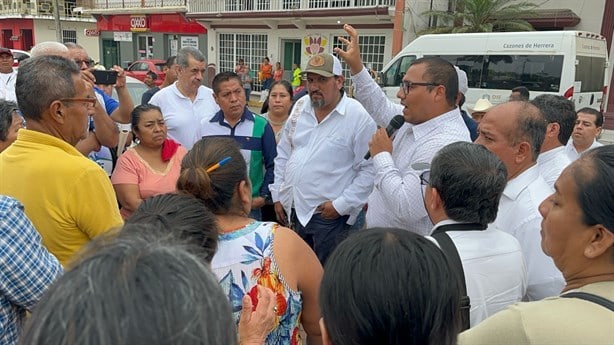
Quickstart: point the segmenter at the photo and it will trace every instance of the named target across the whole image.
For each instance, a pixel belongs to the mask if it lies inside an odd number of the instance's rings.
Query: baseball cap
[[[303,75],[310,73],[314,73],[325,77],[340,76],[342,75],[342,68],[339,59],[331,54],[327,53],[323,53],[312,56],[308,62],[306,68],[300,73]]]
[[[8,48],[0,47],[0,55],[3,54],[7,54],[11,56],[13,56],[13,55],[12,51]]]
[[[459,92],[465,95],[468,90],[468,81],[466,72],[462,70],[458,67],[454,66],[457,72],[458,78],[458,84]]]

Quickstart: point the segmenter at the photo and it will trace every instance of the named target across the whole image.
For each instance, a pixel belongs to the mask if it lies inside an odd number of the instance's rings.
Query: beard
[[[321,108],[325,105],[325,101],[323,98],[315,99],[314,98],[312,94],[310,94],[310,98],[312,105],[313,108]],[[320,96],[321,98],[321,95]]]

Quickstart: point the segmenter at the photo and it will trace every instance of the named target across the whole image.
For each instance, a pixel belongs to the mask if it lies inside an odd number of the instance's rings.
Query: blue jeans
[[[271,85],[273,81],[273,77],[266,79],[262,82],[262,90],[266,90],[270,89]]]
[[[350,226],[346,223],[350,216],[342,216],[332,220],[322,218],[320,214],[314,214],[305,227],[301,225],[293,209],[291,219],[293,228],[304,241],[313,249],[321,264],[324,265],[328,257],[340,242],[344,240],[348,235]]]

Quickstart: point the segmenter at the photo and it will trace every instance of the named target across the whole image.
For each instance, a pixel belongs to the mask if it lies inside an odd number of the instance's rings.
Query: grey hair
[[[40,120],[47,107],[54,101],[63,98],[69,98],[74,96],[76,92],[74,77],[79,76],[80,71],[75,62],[64,57],[48,55],[27,59],[20,64],[19,71],[16,81],[16,90],[17,102],[20,106],[21,113],[25,119]]]
[[[13,115],[18,108],[16,102],[0,99],[0,141],[6,141],[7,136],[12,123]]]
[[[516,145],[522,141],[526,141],[530,144],[532,153],[532,160],[534,163],[537,159],[545,137],[547,123],[539,108],[527,101],[512,101],[509,103],[515,103],[519,104],[516,115],[517,121],[515,129],[510,130],[509,141],[511,145]]]
[[[36,56],[53,55],[67,57],[69,51],[68,47],[64,44],[54,41],[45,41],[37,44],[31,49],[31,58],[38,57]]]
[[[182,244],[162,240],[146,235],[147,231],[136,231],[138,236],[115,238],[104,236],[95,239],[87,247],[83,255],[47,292],[35,309],[20,338],[20,344],[97,344],[101,345],[124,344],[182,344],[209,345],[236,344],[236,329],[232,318],[230,305],[211,270],[197,257],[186,250]],[[132,224],[123,227],[146,227],[152,225]]]
[[[507,182],[507,170],[503,162],[494,154],[481,145],[465,142],[456,142],[443,147],[432,160],[430,175],[430,185],[437,190],[442,200],[446,214],[451,220],[467,223],[475,223],[486,225],[494,221],[498,210],[499,201]]]
[[[70,42],[65,43],[64,44],[69,50],[72,49],[80,49],[84,50],[86,49],[82,46],[76,43]]]
[[[190,55],[194,59],[199,62],[205,62],[205,57],[201,51],[195,48],[191,47],[184,47],[178,51],[177,58],[177,64],[183,68],[187,68],[189,65],[189,60]]]
[[[558,140],[561,145],[566,145],[573,131],[577,117],[575,110],[575,106],[573,102],[562,96],[549,94],[543,94],[538,96],[529,102],[539,108],[547,123],[555,123],[559,124],[559,129]]]

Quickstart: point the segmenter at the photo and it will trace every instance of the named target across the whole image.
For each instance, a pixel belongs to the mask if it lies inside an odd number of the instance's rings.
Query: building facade
[[[107,67],[114,64],[126,67],[130,62],[141,59],[163,59],[176,54],[179,49],[185,46],[191,46],[203,50],[207,43],[207,30],[201,25],[185,16],[188,9],[186,0],[93,0],[92,6],[82,11],[96,18],[97,28],[100,33],[100,42],[99,51],[102,58],[102,63]]]
[[[54,1],[50,0],[1,0],[0,5],[0,43],[2,47],[29,51],[35,43],[46,41],[56,41],[57,30],[61,30],[62,43],[73,42],[81,45],[90,52],[92,58],[98,61],[98,37],[88,35],[96,31],[96,20],[89,15],[85,15],[79,11],[79,7],[85,6],[89,4],[78,0],[58,0],[58,12],[60,20],[60,29],[56,25],[54,18]]]

